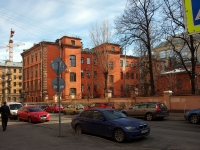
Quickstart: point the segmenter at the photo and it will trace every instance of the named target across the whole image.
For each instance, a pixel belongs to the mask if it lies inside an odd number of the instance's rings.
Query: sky
[[[54,42],[55,40],[64,36],[73,36],[81,38],[83,44],[83,48],[91,48],[89,33],[89,31],[92,25],[97,23],[100,24],[105,20],[106,20],[111,24],[114,30],[114,19],[123,13],[127,0],[61,0],[1,0],[0,3],[0,63],[8,59],[9,59],[9,52],[6,47],[8,44],[10,37],[10,33],[11,29],[14,30],[14,34],[12,38],[14,46],[13,47],[13,62],[21,62],[22,60],[21,54],[23,50],[31,48],[34,44],[39,42],[44,41]]]

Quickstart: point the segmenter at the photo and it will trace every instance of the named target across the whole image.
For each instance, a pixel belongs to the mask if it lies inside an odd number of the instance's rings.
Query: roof
[[[22,62],[0,62],[0,66],[9,67],[22,67]]]

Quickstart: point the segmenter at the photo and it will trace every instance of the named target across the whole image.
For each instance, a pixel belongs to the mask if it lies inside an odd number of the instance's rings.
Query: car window
[[[133,105],[132,108],[135,109],[139,107],[139,105]]]
[[[107,120],[112,120],[120,118],[126,118],[126,115],[125,115],[121,112],[117,110],[107,110],[102,112],[105,118],[109,119]]]
[[[166,109],[167,108],[165,104],[163,102],[162,104],[161,102],[160,107],[162,110],[163,108]]]
[[[142,104],[138,106],[140,107],[138,108],[147,108],[147,104]]]
[[[93,118],[93,111],[85,111],[81,113],[80,116],[80,117],[87,118]]]
[[[100,103],[95,103],[97,104],[94,106],[99,107],[102,105]]]
[[[31,112],[39,112],[43,110],[40,108],[28,108],[28,111]]]
[[[22,104],[11,104],[9,105],[10,109],[11,110],[17,110],[22,107]]]
[[[105,103],[106,106],[113,106],[113,104],[111,103]]]
[[[94,107],[95,105],[96,104],[91,104],[90,107]]]
[[[77,105],[77,108],[84,108],[84,106],[82,105]]]
[[[148,108],[156,108],[156,105],[154,104],[150,104],[149,103]]]
[[[94,111],[93,114],[93,118],[99,120],[100,120],[103,115],[98,111]]]

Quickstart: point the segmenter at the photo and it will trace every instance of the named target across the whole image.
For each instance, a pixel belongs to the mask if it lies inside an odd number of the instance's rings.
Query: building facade
[[[6,101],[9,102],[22,102],[23,100],[21,93],[22,93],[22,63],[20,62],[14,62],[7,61],[3,62],[0,62],[0,102]]]
[[[61,76],[65,83],[65,87],[61,94],[61,98],[64,102],[64,100],[75,99],[104,97],[106,91],[110,91],[113,97],[118,97],[130,95],[130,90],[139,86],[139,69],[137,69],[136,65],[138,62],[138,57],[128,56],[122,55],[122,51],[120,45],[111,43],[106,43],[92,49],[82,49],[82,43],[80,38],[64,36],[60,39],[53,42],[46,42],[44,41],[34,45],[31,49],[25,50],[21,54],[23,61],[23,94],[27,96],[24,99],[25,102],[44,102],[50,100],[57,101],[58,97],[58,93],[52,89],[52,82],[57,76],[53,70],[50,65],[52,61],[59,57],[60,57],[67,67],[62,73]]]

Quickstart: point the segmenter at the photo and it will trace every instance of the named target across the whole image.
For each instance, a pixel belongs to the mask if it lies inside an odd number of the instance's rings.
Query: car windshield
[[[9,106],[11,111],[12,110],[18,110],[21,106],[22,108],[22,104],[11,104]]]
[[[28,111],[31,112],[39,112],[44,111],[40,108],[28,108]]]
[[[125,115],[121,112],[117,110],[107,110],[102,112],[104,115],[108,120],[112,120],[120,118],[126,118],[126,115]]]

